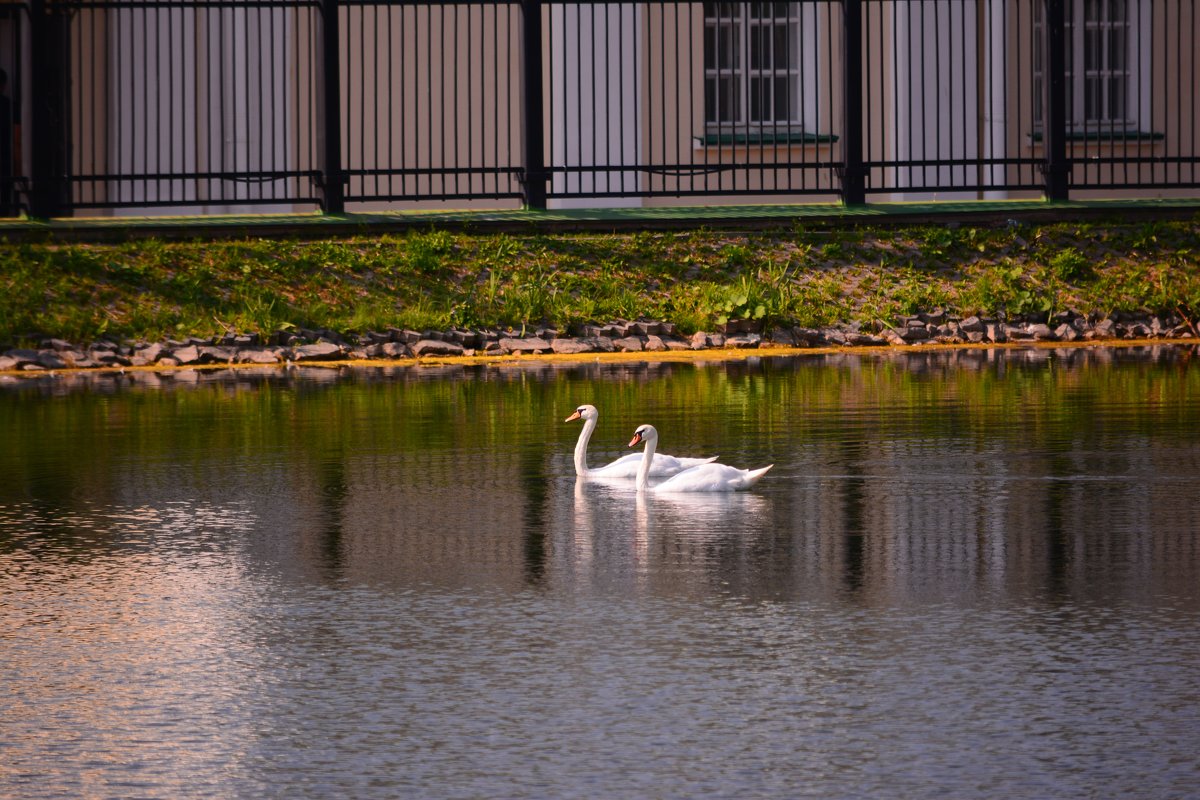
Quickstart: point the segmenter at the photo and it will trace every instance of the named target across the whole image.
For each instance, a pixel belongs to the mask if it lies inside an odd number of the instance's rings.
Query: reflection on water
[[[1189,796],[1200,778],[1190,744],[1200,736],[1200,470],[1200,380],[1188,348],[1142,348],[842,355],[704,365],[515,365],[437,369],[320,370],[49,378],[0,384],[0,722],[0,795],[31,797],[930,796]],[[582,401],[602,409],[590,456],[596,463],[620,456],[635,425],[653,421],[678,455],[720,454],[724,463],[777,465],[750,493],[640,496],[629,481],[577,480],[570,460],[577,429],[560,420]]]

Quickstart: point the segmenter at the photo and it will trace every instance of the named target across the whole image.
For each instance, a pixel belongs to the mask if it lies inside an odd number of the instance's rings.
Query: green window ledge
[[[1067,132],[1066,137],[1067,142],[1113,142],[1117,143],[1132,142],[1147,142],[1162,141],[1165,137],[1164,133],[1127,129],[1107,129],[1102,126],[1095,129],[1076,130]],[[1040,143],[1043,139],[1043,131],[1035,131],[1029,136],[1034,143]]]
[[[764,131],[758,132],[707,134],[701,137],[694,137],[696,144],[706,146],[741,145],[767,146],[778,145],[793,145],[830,144],[838,141],[838,135],[795,131],[783,131],[777,132]]]

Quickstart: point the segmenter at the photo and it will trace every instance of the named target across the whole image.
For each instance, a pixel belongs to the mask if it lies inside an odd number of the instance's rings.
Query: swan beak
[[[581,418],[581,414],[577,409],[572,415],[565,419],[564,422],[569,422]]]
[[[629,442],[628,447],[632,447],[638,444],[642,441],[642,434],[636,431],[631,441]]]

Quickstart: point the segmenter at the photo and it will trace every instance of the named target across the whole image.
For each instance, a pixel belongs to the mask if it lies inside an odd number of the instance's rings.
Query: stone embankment
[[[680,336],[672,323],[645,320],[580,326],[565,333],[547,327],[521,333],[508,330],[480,330],[418,331],[394,329],[346,337],[331,331],[298,329],[276,332],[266,340],[256,334],[230,334],[211,339],[193,338],[156,343],[99,341],[84,347],[55,338],[41,342],[38,349],[16,348],[0,353],[0,372],[150,366],[170,367],[227,364],[280,364],[350,360],[378,360],[477,355],[626,353],[704,350],[720,348],[910,346],[949,344],[1024,342],[1064,342],[1134,339],[1194,339],[1198,333],[1190,323],[1172,316],[1121,314],[1098,318],[1065,311],[1046,321],[1035,322],[969,317],[964,319],[939,312],[913,315],[892,325],[842,324],[827,328],[777,327],[764,331],[754,322],[734,321],[716,331]]]

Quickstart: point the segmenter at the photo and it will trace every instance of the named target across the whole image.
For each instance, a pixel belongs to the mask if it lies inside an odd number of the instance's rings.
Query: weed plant
[[[819,230],[802,228],[745,234],[699,230],[686,233],[474,235],[437,230],[323,241],[257,240],[171,243],[151,240],[116,245],[0,244],[0,347],[36,343],[49,336],[84,343],[103,338],[153,340],[298,328],[328,328],[347,334],[398,327],[418,330],[499,326],[519,330],[546,324],[564,329],[582,323],[646,317],[673,321],[683,333],[709,329],[733,319],[754,319],[768,328],[778,325],[826,326],[854,320],[877,327],[923,311],[943,310],[960,315],[1044,318],[1065,309],[1098,314],[1126,311],[1171,312],[1192,321],[1200,317],[1200,220],[1076,225]]]

